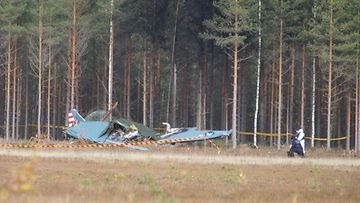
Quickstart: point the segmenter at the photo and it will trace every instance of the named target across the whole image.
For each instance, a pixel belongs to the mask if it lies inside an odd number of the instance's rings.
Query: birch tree
[[[329,7],[329,52],[328,57],[329,55],[328,66],[328,83],[327,108],[327,149],[330,149],[331,128],[331,112],[332,104],[331,106],[332,98],[331,100],[332,94],[332,63],[333,57],[332,53],[333,45],[333,0],[330,0]]]
[[[38,58],[38,110],[37,129],[37,134],[40,135],[41,133],[41,120],[42,100],[42,82],[43,60],[43,47],[42,49],[43,43],[43,24],[44,8],[44,4],[43,0],[40,0],[39,7],[39,15],[38,32],[39,42],[38,40],[39,45]]]
[[[311,131],[311,145],[312,149],[314,146],[315,130],[316,132],[315,125],[315,112],[316,106],[315,102],[316,88],[316,58],[314,53],[313,52],[312,65],[312,84],[311,109]],[[318,2],[314,1],[312,12],[313,12],[313,17],[312,22],[314,22],[314,21],[317,16],[316,9],[317,3]]]
[[[261,42],[262,38],[261,33],[261,0],[259,0],[258,3],[258,50],[257,73],[256,92],[256,102],[255,106],[254,125],[254,138],[253,142],[254,146],[257,146],[257,131],[258,117],[259,101],[260,83],[260,76],[261,58]]]
[[[108,62],[109,66],[108,71],[109,71],[108,90],[108,104],[109,118],[111,121],[112,117],[112,106],[113,88],[113,47],[114,43],[113,24],[113,14],[114,0],[111,0],[110,11],[110,16],[109,35],[109,58]]]

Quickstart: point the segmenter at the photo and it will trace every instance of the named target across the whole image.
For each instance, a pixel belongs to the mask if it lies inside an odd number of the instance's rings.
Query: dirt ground
[[[354,153],[347,153],[342,150],[327,151],[323,149],[307,150],[307,158],[286,158],[286,147],[279,150],[267,147],[262,147],[255,149],[243,144],[236,150],[222,148],[219,155],[217,149],[209,145],[204,148],[203,144],[197,144],[187,145],[176,145],[150,146],[148,151],[137,151],[125,149],[75,149],[71,150],[61,149],[0,149],[0,202],[360,202],[359,184],[360,180],[360,158]]]

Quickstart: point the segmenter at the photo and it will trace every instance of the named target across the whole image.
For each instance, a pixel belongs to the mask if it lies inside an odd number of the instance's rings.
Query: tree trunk
[[[201,130],[202,128],[202,115],[201,117],[202,111],[202,100],[203,90],[202,85],[203,71],[203,53],[206,51],[202,51],[204,50],[202,43],[200,48],[199,65],[199,72],[198,89],[198,98],[197,103],[196,120],[196,126],[198,130]]]
[[[18,79],[17,91],[17,98],[16,113],[16,138],[18,141],[20,134],[19,129],[20,125],[21,113],[22,95],[22,77],[21,79],[22,72],[20,69],[18,74],[17,81]]]
[[[262,38],[261,33],[261,0],[259,0],[258,3],[258,19],[259,23],[258,28],[258,32],[259,36],[258,41],[258,53],[257,70],[257,74],[256,99],[255,107],[254,124],[254,132],[253,143],[255,147],[257,144],[257,129],[258,119],[259,101],[260,83],[260,76],[261,58],[261,42]]]
[[[72,38],[71,45],[71,81],[70,86],[71,90],[70,95],[70,109],[73,109],[75,104],[75,82],[76,64],[76,45],[77,41],[76,30],[76,22],[77,24],[76,14],[77,10],[76,9],[76,0],[73,0],[72,17],[72,27],[71,40]]]
[[[197,118],[197,128],[203,130],[206,126],[206,92],[206,84],[205,79],[206,75],[207,57],[206,55],[207,51],[207,45],[205,44],[201,44],[200,52],[199,57],[199,89],[197,115],[196,120]]]
[[[359,43],[358,46],[356,64],[356,100],[355,98],[356,105],[355,126],[355,152],[359,152],[360,148],[360,141],[359,143],[360,138],[360,134],[359,130],[360,124],[359,125],[360,119],[360,109],[359,105],[360,99],[360,86],[359,69]]]
[[[189,119],[189,84],[187,76],[188,73],[184,71],[182,75],[182,96],[181,100],[182,106],[181,104],[182,108],[181,111],[182,115],[182,119],[180,120],[184,121],[180,124],[183,126],[189,126],[188,117]]]
[[[166,104],[166,122],[170,123],[169,122],[170,116],[170,110],[171,106],[170,108],[171,97],[172,97],[171,95],[173,75],[174,75],[173,72],[173,67],[170,71],[170,75],[168,87],[168,94]]]
[[[238,75],[237,77],[238,67],[238,44],[237,40],[238,36],[237,29],[238,31],[238,15],[235,15],[234,27],[235,33],[235,40],[233,54],[234,54],[233,69],[234,67],[233,74],[233,90],[232,117],[232,145],[233,149],[236,149],[237,145],[237,138],[236,140],[237,134],[237,109],[237,83]],[[237,5],[238,1],[236,0],[235,0]]]
[[[173,95],[171,108],[172,116],[171,122],[173,126],[176,126],[176,85],[175,77],[176,73],[175,60],[176,42],[177,28],[178,16],[179,14],[180,0],[177,0],[176,5],[175,19],[174,26],[172,41],[171,61],[171,62],[173,78],[173,87],[172,91]],[[170,94],[169,95],[170,97]]]
[[[351,136],[350,135],[351,131],[350,132],[351,120],[351,89],[349,89],[347,95],[347,131],[346,136]],[[346,149],[348,153],[350,150],[350,137],[348,137],[346,140]]]
[[[300,117],[301,121],[300,123],[301,129],[304,129],[305,105],[305,46],[303,42],[302,49],[302,66],[301,70],[302,74],[301,79],[301,115]],[[304,22],[303,24],[303,30],[304,28]]]
[[[52,111],[53,115],[53,124],[56,125],[57,125],[57,121],[56,116],[58,111],[57,110],[57,65],[55,62],[54,67],[54,71],[53,76],[54,80],[53,87],[53,107]],[[56,128],[53,128],[53,134],[55,138],[55,132]]]
[[[12,109],[12,140],[14,140],[19,136],[17,136],[15,131],[16,115],[16,103],[18,102],[17,99],[16,95],[17,93],[17,45],[15,42],[14,53],[13,71],[13,88]]]
[[[99,81],[102,83],[103,87],[103,100],[102,105],[104,109],[108,109],[108,94],[109,96],[108,90],[105,86],[105,81],[108,81],[108,76],[109,70],[108,72],[109,67],[107,66],[110,64],[106,63],[104,63],[103,76],[103,81]],[[104,46],[104,61],[106,61],[108,62],[109,57],[108,56],[108,50],[106,46]]]
[[[338,138],[339,134],[339,121],[341,117],[340,107],[341,105],[340,96],[338,92],[340,92],[338,85],[339,81],[335,79],[334,82],[332,91],[333,101],[335,101],[333,105],[333,112],[335,113],[332,122],[334,127],[333,128],[333,133],[335,130],[335,135],[332,135],[332,138]],[[334,143],[333,147],[339,147],[340,141],[338,141]],[[338,115],[340,116],[337,116]]]
[[[99,65],[94,63],[94,68],[94,72],[96,75],[96,105],[99,106],[100,106],[100,99],[101,95],[100,86],[101,80],[99,74],[97,70],[97,65]],[[94,62],[96,62],[95,61],[97,57],[95,52],[93,58],[94,58]],[[94,46],[95,48],[95,45]]]
[[[222,97],[220,98],[222,98],[221,117],[221,128],[226,130],[228,129],[227,122],[227,104],[227,89],[226,85],[228,81],[226,75],[227,77],[227,75],[228,57],[226,55],[225,59],[225,63],[222,69],[222,88],[222,94],[221,92]]]
[[[324,83],[324,82],[321,77],[320,79],[317,86],[319,90],[317,93],[317,101],[316,103],[318,104],[316,113],[317,115],[317,120],[316,118],[317,125],[315,126],[319,126],[318,133],[321,134],[322,134],[322,129],[320,126],[326,122],[323,116],[324,115],[323,111],[324,113],[323,107],[324,103],[323,100],[324,102],[325,87],[323,87]],[[322,75],[321,67],[319,62],[317,65],[317,75]],[[317,146],[320,146],[321,143],[319,142],[314,143],[319,145]]]
[[[201,117],[202,109],[202,98],[201,100],[202,90],[203,90],[201,86],[202,76],[203,78],[202,74],[201,67],[199,71],[198,92],[197,103],[196,120],[196,126],[198,130],[201,130],[202,128],[201,123],[202,125],[202,115]],[[200,68],[202,65],[200,63]],[[201,59],[200,60],[201,62]]]
[[[5,113],[6,109],[6,82],[7,78],[6,67],[6,56],[7,56],[5,48],[7,49],[7,47],[4,47],[0,53],[0,60],[4,62],[0,65],[0,67],[3,71],[3,74],[0,75],[0,97],[4,99],[0,102],[0,122],[2,125],[4,130],[5,130],[5,123],[6,117]],[[4,139],[6,139],[5,134],[4,135]],[[2,132],[4,133],[6,132]]]
[[[147,126],[147,75],[146,52],[146,39],[144,39],[143,46],[143,125]]]
[[[156,87],[156,114],[155,112],[156,118],[156,125],[159,126],[161,122],[161,53],[160,46],[157,41],[157,70]]]
[[[214,116],[214,102],[215,92],[213,91],[214,87],[214,81],[213,83],[215,77],[214,74],[215,74],[214,71],[215,70],[214,61],[215,56],[214,51],[214,45],[212,45],[211,52],[211,66],[209,71],[210,77],[210,81],[209,88],[208,93],[209,91],[209,96],[208,100],[210,104],[209,124],[209,127],[212,131],[214,127],[213,125],[214,121],[215,114]],[[206,123],[205,121],[205,125],[206,127]],[[204,103],[206,100],[205,98],[205,100]]]
[[[42,80],[43,60],[43,52],[42,48],[43,38],[43,0],[40,1],[39,14],[39,28],[38,26],[39,32],[39,53],[38,75],[38,111],[37,130],[37,134],[40,135],[41,133],[41,119],[42,99]]]
[[[70,110],[71,107],[70,106],[71,94],[71,74],[71,49],[69,49],[69,61],[67,64],[67,71],[66,76],[67,80],[65,84],[66,86],[64,89],[65,92],[66,90],[66,98],[64,99],[65,105],[65,115],[64,119],[65,121],[65,125],[68,126],[68,114]],[[70,32],[68,42],[69,42],[69,46],[71,46],[72,40],[72,36]],[[65,139],[67,135],[65,133]]]
[[[51,61],[52,54],[51,45],[49,45],[49,59],[48,76],[48,82],[47,87],[48,85],[47,104],[47,138],[49,141],[50,137],[50,120],[51,122],[50,116],[50,112],[51,96],[50,98],[51,90],[51,75],[52,59]],[[50,36],[50,42],[51,40],[51,34]]]
[[[267,106],[267,105],[269,101],[269,92],[270,88],[268,87],[269,79],[268,71],[265,71],[267,67],[268,66],[263,66],[263,73],[261,73],[259,74],[263,77],[260,77],[260,98],[262,98],[260,102],[260,122],[259,120],[260,126],[260,132],[266,132],[268,129],[268,114],[269,110]],[[262,135],[260,141],[258,138],[258,143],[261,142],[262,144],[266,143],[266,137]]]
[[[272,74],[271,79],[271,90],[270,113],[270,133],[273,134],[274,132],[274,117],[275,99],[275,56],[273,56],[272,67],[272,71],[271,69]],[[270,147],[274,146],[273,145],[273,136],[270,136],[269,143],[270,141]],[[274,53],[274,50],[273,51]]]
[[[24,139],[27,140],[28,138],[28,129],[29,125],[28,127],[29,111],[29,77],[28,73],[26,73],[25,84],[25,124],[24,129],[25,127],[24,132]]]
[[[178,125],[176,123],[176,117],[177,113],[176,109],[177,93],[177,68],[176,64],[174,64],[173,71],[173,83],[172,96],[173,94],[172,99],[172,122],[171,122],[173,126],[174,126]]]
[[[311,124],[312,122],[311,135],[311,148],[314,148],[315,135],[316,129],[316,122],[315,118],[316,110],[316,72],[316,60],[315,55],[313,52],[312,69],[312,98],[311,103],[312,109]],[[315,19],[317,14],[316,11],[316,2],[314,2],[313,7],[313,18]]]
[[[289,145],[289,120],[290,115],[289,114],[289,109],[290,105],[289,96],[288,96],[290,92],[289,93],[290,89],[291,88],[287,88],[287,94],[286,92],[287,97],[285,98],[287,98],[286,107],[286,135],[287,133],[286,138],[286,145]],[[284,91],[286,91],[285,89]]]
[[[355,147],[354,145],[355,152],[358,152],[360,149],[360,141],[359,143],[360,138],[360,134],[359,130],[360,124],[359,125],[360,119],[360,109],[359,105],[360,99],[360,92],[359,94],[360,88],[359,68],[359,64],[360,42],[358,39],[357,43],[356,62],[356,97],[355,101],[356,103],[355,122]],[[360,34],[360,32],[358,29],[358,34]],[[358,9],[358,14],[360,13]]]
[[[289,131],[293,132],[294,131],[293,127],[293,123],[294,117],[293,119],[294,111],[294,79],[295,61],[295,47],[294,43],[292,43],[291,50],[290,59],[291,57],[290,73],[289,90],[289,125]]]
[[[311,147],[314,148],[314,144],[315,132],[315,112],[316,108],[315,103],[316,99],[315,97],[316,91],[315,86],[316,88],[316,62],[315,57],[313,57],[312,72],[312,96],[311,103],[312,108],[311,119],[312,126],[311,135]]]
[[[150,67],[149,84],[149,127],[152,128],[154,127],[154,44],[155,43],[151,42],[150,47]]]
[[[332,53],[333,29],[333,0],[330,0],[330,6],[329,4],[330,14],[330,20],[329,25],[330,23],[329,30],[329,62],[328,69],[328,94],[327,117],[327,149],[330,149],[331,127],[331,112],[332,104],[331,106],[332,99],[331,101],[332,93],[332,84],[331,86],[332,78]]]
[[[126,99],[126,118],[129,119],[130,119],[131,109],[130,100],[131,102],[131,74],[132,50],[132,41],[130,33],[128,38],[127,55],[127,80],[126,78],[127,83],[126,88],[127,86],[126,94],[127,98]]]
[[[61,83],[63,84],[59,85],[59,89],[58,90],[59,94],[57,95],[63,95],[67,93],[65,92],[68,92],[66,88],[66,86],[69,86],[64,84],[66,83]],[[58,101],[59,105],[61,103],[66,103],[68,102],[64,101],[64,97],[60,96],[58,97]],[[68,109],[65,108],[61,106],[58,107],[60,107],[58,111],[59,112],[67,112]],[[58,122],[60,120],[62,120],[62,118],[59,113],[59,116],[57,118]],[[65,125],[67,123],[65,122],[64,122]],[[63,124],[63,123],[62,121],[61,124]],[[66,134],[65,137],[66,139]]]
[[[108,105],[109,119],[112,120],[112,111],[113,103],[112,105],[113,89],[113,48],[114,42],[113,23],[113,14],[114,0],[111,0],[110,11],[110,17],[109,36],[109,61],[108,59],[109,66],[109,70],[108,68],[109,73],[108,87]]]
[[[357,63],[356,69],[356,78],[355,76],[356,81],[355,98],[355,146],[354,148],[355,152],[358,152],[358,145],[359,127],[359,68]],[[358,58],[357,56],[357,61],[358,62]]]
[[[281,138],[281,126],[282,108],[282,59],[283,41],[283,21],[282,14],[283,4],[283,0],[281,0],[281,7],[280,26],[280,35],[279,42],[280,40],[279,51],[279,71],[278,78],[279,76],[278,83],[278,119],[278,132],[277,149],[280,150]]]
[[[207,46],[205,43],[205,49],[203,55],[204,56],[204,60],[201,69],[202,73],[201,84],[202,91],[201,98],[201,129],[205,129],[206,127],[206,81],[207,65]]]
[[[141,67],[139,67],[139,79],[137,81],[137,112],[136,117],[137,115],[137,121],[140,122],[141,122],[141,101],[140,103],[141,97],[141,80],[140,75],[141,75],[140,73]]]

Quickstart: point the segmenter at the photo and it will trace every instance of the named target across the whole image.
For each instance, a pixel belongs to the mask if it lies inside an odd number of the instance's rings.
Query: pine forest
[[[84,116],[96,109],[111,110],[113,117],[127,118],[153,128],[163,127],[162,122],[168,122],[174,127],[196,127],[200,129],[232,129],[231,147],[236,148],[242,143],[270,146],[276,148],[290,143],[290,135],[301,128],[305,131],[307,145],[312,147],[339,148],[358,152],[360,148],[360,79],[359,75],[360,39],[360,0],[107,0],[0,0],[0,126],[0,138],[7,142],[27,140],[36,135],[44,134],[50,139],[65,139],[62,126],[66,126],[68,112],[75,107]]]

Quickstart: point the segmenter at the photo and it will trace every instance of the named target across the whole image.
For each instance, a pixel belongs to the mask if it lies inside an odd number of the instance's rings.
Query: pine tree
[[[237,84],[238,62],[238,48],[243,45],[247,37],[247,33],[252,30],[252,22],[249,16],[249,9],[243,1],[239,0],[219,0],[214,2],[214,7],[219,10],[219,14],[217,14],[210,20],[205,20],[204,25],[208,28],[208,32],[202,33],[201,37],[206,40],[214,40],[215,44],[221,47],[226,48],[231,48],[233,55],[233,90],[232,113],[232,138],[233,148],[236,148],[237,123],[236,119],[237,113]]]

